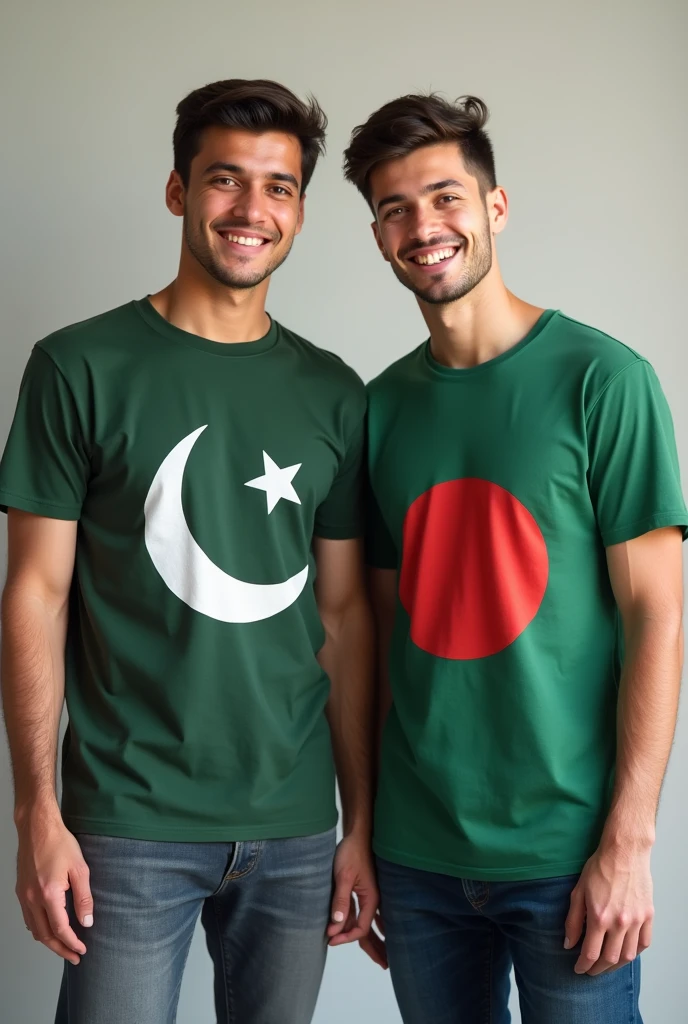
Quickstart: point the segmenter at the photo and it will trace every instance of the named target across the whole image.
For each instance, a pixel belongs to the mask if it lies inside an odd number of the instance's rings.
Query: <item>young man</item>
[[[58,332],[37,345],[29,361],[0,473],[0,502],[9,507],[9,574],[3,602],[3,694],[15,779],[19,849],[17,890],[28,929],[68,962],[58,1013],[59,1024],[166,1024],[174,1020],[185,960],[199,912],[214,965],[217,1021],[306,1024],[312,1018],[327,946],[364,937],[378,901],[369,847],[369,752],[371,634],[359,543],[359,477],[365,390],[356,375],[338,359],[278,325],[264,311],[270,276],[283,263],[304,220],[304,194],[324,143],[325,115],[275,82],[230,80],[199,88],[179,104],[166,205],[184,224],[179,276],[163,291]],[[63,755],[62,812],[55,797],[55,754],[64,687],[70,717]],[[331,739],[341,786],[345,835],[334,864],[336,808]],[[360,917],[352,910],[352,890],[359,896]]]
[[[472,96],[453,105],[434,95],[403,97],[383,107],[353,133],[345,172],[370,204],[378,248],[402,284],[415,294],[430,333],[429,341],[388,368],[369,387],[369,460],[373,502],[370,555],[381,636],[384,730],[375,835],[383,918],[394,985],[406,1024],[506,1024],[509,968],[515,966],[524,1024],[639,1024],[637,954],[650,944],[653,911],[650,860],[658,798],[674,730],[681,663],[681,540],[688,518],[682,498],[671,417],[650,364],[626,346],[559,313],[531,306],[506,290],[497,262],[494,239],[507,224],[507,196],[496,180],[485,105]]]

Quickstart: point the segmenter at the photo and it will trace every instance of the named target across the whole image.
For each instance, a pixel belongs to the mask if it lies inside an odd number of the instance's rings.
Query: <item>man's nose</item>
[[[262,191],[260,187],[246,187],[239,192],[235,197],[232,206],[232,213],[238,218],[245,221],[248,224],[256,224],[261,223],[264,218],[264,206],[262,200]]]
[[[421,245],[427,244],[434,238],[442,234],[444,229],[441,218],[433,208],[428,210],[424,209],[419,209],[414,212],[409,225],[409,237]]]

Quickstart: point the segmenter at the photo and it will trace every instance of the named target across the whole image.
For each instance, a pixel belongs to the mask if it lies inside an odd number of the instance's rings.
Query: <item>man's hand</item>
[[[368,935],[359,941],[359,945],[364,952],[379,966],[385,970],[389,969],[386,946],[384,935],[385,935],[383,922],[379,912],[375,916],[373,923]]]
[[[650,849],[625,853],[620,851],[610,852],[601,847],[588,861],[572,894],[570,910],[565,926],[566,948],[571,948],[579,941],[585,924],[585,936],[580,955],[574,969],[576,973],[594,976],[626,965],[650,945],[652,936],[653,906],[653,888],[650,867]]]
[[[327,930],[330,945],[334,946],[358,941],[372,955],[363,942],[368,938],[379,903],[379,895],[368,838],[360,839],[352,834],[344,838],[337,848],[334,864],[335,891],[332,903],[331,922]],[[358,898],[358,914],[354,896]]]
[[[76,839],[65,827],[59,815],[48,817],[34,814],[18,825],[19,841],[17,882],[16,893],[20,903],[25,923],[35,939],[76,966],[87,949],[71,928],[66,907],[66,892],[71,888],[76,914],[83,927],[90,927],[93,923],[93,903],[89,882],[89,871]]]

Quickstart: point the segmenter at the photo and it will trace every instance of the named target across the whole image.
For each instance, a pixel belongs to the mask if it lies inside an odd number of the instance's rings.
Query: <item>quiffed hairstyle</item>
[[[353,130],[350,143],[344,154],[344,172],[346,179],[355,185],[371,206],[370,173],[382,161],[406,156],[418,148],[439,143],[456,142],[460,148],[467,169],[478,178],[483,195],[497,185],[492,144],[484,128],[489,116],[488,108],[482,100],[473,96],[464,96],[451,103],[436,93],[405,95],[386,104],[370,116],[367,121]]]
[[[312,95],[305,103],[284,86],[269,80],[230,79],[209,84],[190,93],[177,106],[177,120],[173,136],[174,166],[186,187],[189,181],[191,162],[200,150],[202,133],[206,128],[216,125],[247,130],[258,133],[272,131],[282,132],[298,137],[302,152],[302,194],[310,181],[318,158],[325,150],[325,134],[327,119],[322,109]]]

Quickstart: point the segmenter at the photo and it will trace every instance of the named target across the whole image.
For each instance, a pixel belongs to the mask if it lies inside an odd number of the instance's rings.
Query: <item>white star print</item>
[[[300,504],[302,503],[291,482],[302,464],[298,464],[280,469],[264,450],[263,455],[265,475],[246,482],[246,486],[266,491],[268,515],[272,512],[281,498]]]

